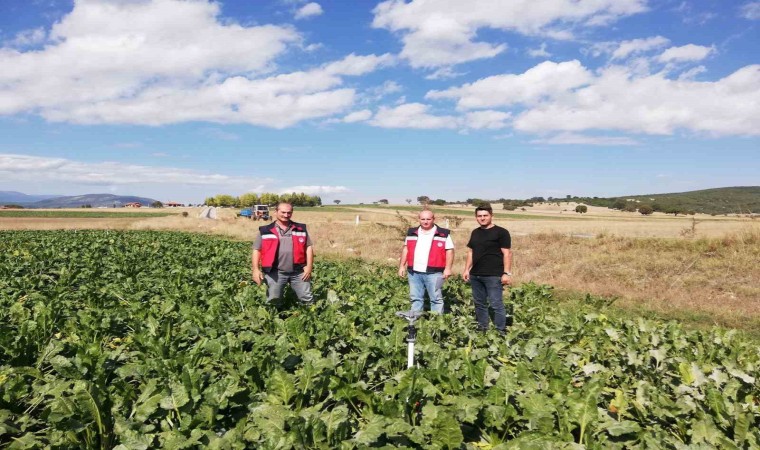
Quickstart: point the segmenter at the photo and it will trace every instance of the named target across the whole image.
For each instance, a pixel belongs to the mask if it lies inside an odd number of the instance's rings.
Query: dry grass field
[[[676,217],[659,214],[650,217],[590,207],[588,214],[579,215],[574,212],[575,205],[562,203],[559,207],[529,208],[530,219],[498,219],[494,222],[509,229],[513,236],[514,270],[517,282],[533,281],[552,285],[567,299],[580,298],[587,293],[617,299],[614,304],[622,310],[680,319],[699,325],[720,325],[739,328],[760,336],[760,222],[748,218],[699,216]],[[326,208],[295,209],[294,220],[307,223],[314,238],[317,255],[338,258],[362,258],[396,265],[406,221],[415,225],[415,212],[368,207]],[[188,217],[177,214],[165,217],[127,218],[0,218],[0,229],[74,229],[79,228],[177,230],[225,235],[236,239],[253,240],[260,222],[236,218],[234,209],[219,209],[219,220],[198,219],[198,208],[187,208]],[[470,208],[462,208],[458,226],[448,207],[447,213],[438,215],[437,222],[443,226],[447,216],[458,249],[455,270],[461,272],[470,230],[476,226]],[[361,217],[358,227],[355,221],[357,214]]]

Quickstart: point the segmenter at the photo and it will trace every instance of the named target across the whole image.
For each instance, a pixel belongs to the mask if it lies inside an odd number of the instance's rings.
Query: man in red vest
[[[429,210],[424,210],[418,215],[420,226],[408,229],[407,234],[400,258],[399,276],[404,277],[408,268],[408,276],[412,306],[412,311],[423,311],[425,290],[430,298],[430,308],[431,312],[442,314],[444,309],[444,302],[442,292],[443,281],[451,275],[451,269],[454,258],[454,245],[448,229],[437,227],[434,222],[435,217],[433,212]]]
[[[289,284],[302,304],[309,304],[313,302],[311,287],[311,278],[313,266],[313,246],[305,225],[291,221],[293,210],[292,204],[285,202],[281,202],[276,206],[275,215],[275,221],[270,224],[259,228],[259,234],[253,244],[252,261],[252,279],[259,285],[265,280],[268,287],[268,300],[273,301],[281,298],[284,287]]]

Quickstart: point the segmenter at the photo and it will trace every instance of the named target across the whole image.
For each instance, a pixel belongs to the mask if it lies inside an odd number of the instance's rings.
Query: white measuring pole
[[[360,222],[360,216],[358,215],[356,215],[355,221],[355,225],[358,226]]]
[[[408,345],[408,363],[407,368],[412,368],[414,365],[414,342],[409,342]]]

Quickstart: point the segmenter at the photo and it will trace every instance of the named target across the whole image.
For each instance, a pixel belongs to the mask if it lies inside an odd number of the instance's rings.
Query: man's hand
[[[470,274],[469,270],[464,270],[462,274],[462,277],[466,283],[467,282],[470,280]]]
[[[311,278],[312,272],[312,268],[310,267],[304,267],[303,272],[301,276],[301,280],[304,281],[309,281]]]
[[[261,285],[263,281],[263,275],[261,271],[260,270],[256,270],[252,272],[252,279],[257,285]]]
[[[399,277],[404,278],[406,274],[406,267],[402,266],[400,268],[399,266],[398,275]]]
[[[504,285],[511,286],[512,282],[512,277],[508,275],[504,274],[501,277],[501,284]]]
[[[450,269],[446,268],[443,272],[443,279],[445,280],[449,278],[452,274],[452,272]]]

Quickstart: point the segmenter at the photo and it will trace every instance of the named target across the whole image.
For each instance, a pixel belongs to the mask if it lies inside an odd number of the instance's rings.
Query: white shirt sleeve
[[[450,234],[447,237],[445,245],[445,249],[448,250],[454,249],[454,244]]]

